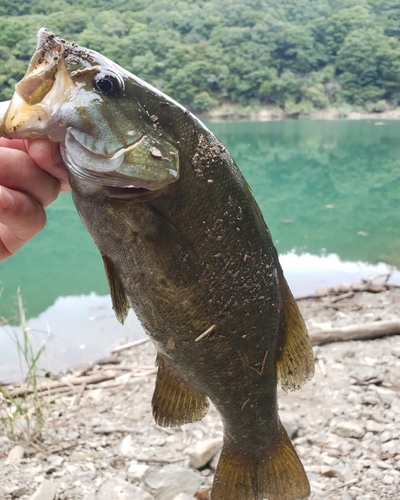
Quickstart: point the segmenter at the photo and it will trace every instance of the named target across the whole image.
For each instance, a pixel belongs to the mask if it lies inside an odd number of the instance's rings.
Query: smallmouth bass
[[[68,170],[75,206],[102,256],[116,316],[122,323],[131,306],[157,348],[158,370],[152,404],[155,421],[161,426],[175,426],[201,419],[206,414],[210,398],[221,415],[224,426],[224,443],[211,494],[212,500],[296,500],[308,497],[310,490],[306,474],[278,416],[277,382],[286,390],[297,389],[312,376],[314,368],[312,349],[303,320],[284,277],[272,239],[251,191],[231,156],[211,132],[185,108],[100,54],[61,39],[45,29],[39,31],[37,47],[24,78],[18,84],[0,127],[1,134],[9,138],[45,137],[60,144],[61,153]]]

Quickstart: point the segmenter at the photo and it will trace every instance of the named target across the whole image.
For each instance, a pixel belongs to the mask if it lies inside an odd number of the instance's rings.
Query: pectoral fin
[[[198,393],[173,374],[163,358],[158,353],[156,361],[158,368],[156,383],[152,401],[153,412],[153,416],[157,424],[164,427],[177,426],[200,420],[204,417],[208,409],[208,401],[205,394]]]
[[[314,357],[311,342],[307,332],[307,329],[297,304],[289,288],[281,270],[280,271],[280,280],[282,288],[283,300],[283,314],[282,329],[283,341],[281,345],[281,353],[277,362],[277,370],[281,386],[285,391],[290,390],[297,390],[308,380],[314,375]]]
[[[105,269],[111,296],[113,307],[116,317],[121,324],[123,324],[127,316],[130,307],[128,299],[120,279],[118,275],[114,265],[110,259],[101,253]]]

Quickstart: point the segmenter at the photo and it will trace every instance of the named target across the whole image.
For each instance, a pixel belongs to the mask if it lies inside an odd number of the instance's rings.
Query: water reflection
[[[130,312],[123,326],[116,320],[112,308],[110,296],[99,296],[93,293],[89,295],[59,297],[54,304],[36,318],[29,319],[26,324],[29,329],[29,336],[34,353],[45,344],[45,350],[39,361],[38,366],[40,370],[57,373],[71,367],[109,355],[112,348],[121,343],[136,340],[144,336],[143,330],[134,313]],[[22,334],[21,327],[14,327],[8,326],[0,328],[0,383],[19,379],[21,375],[20,363],[16,346],[16,336],[22,343]]]
[[[376,263],[382,261],[400,268],[400,122],[383,122],[384,126],[377,127],[374,122],[364,121],[319,122],[315,121],[292,122],[215,124],[214,131],[231,152],[249,182],[271,231],[280,253],[287,253],[293,247],[318,255],[324,247],[328,253],[338,254],[342,260]]]
[[[295,297],[298,298],[314,294],[316,290],[343,284],[348,283],[358,283],[365,279],[369,279],[376,276],[382,276],[381,281],[390,275],[389,283],[393,284],[400,285],[400,272],[395,268],[384,263],[379,263],[374,265],[359,261],[357,262],[346,261],[342,262],[337,254],[329,254],[318,256],[307,253],[299,255],[294,251],[279,257],[280,261],[291,289]]]

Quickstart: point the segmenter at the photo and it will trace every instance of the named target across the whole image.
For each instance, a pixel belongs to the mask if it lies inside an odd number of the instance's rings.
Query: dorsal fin
[[[283,306],[283,314],[282,329],[283,341],[281,345],[281,355],[278,357],[277,366],[278,375],[282,389],[286,390],[297,390],[308,380],[314,375],[314,358],[311,341],[308,335],[306,326],[297,304],[290,290],[282,271],[279,266],[280,283],[282,288]]]
[[[116,317],[121,324],[123,324],[127,316],[130,307],[129,302],[121,281],[118,275],[114,265],[110,259],[105,255],[101,253],[105,269],[111,296],[113,307]]]

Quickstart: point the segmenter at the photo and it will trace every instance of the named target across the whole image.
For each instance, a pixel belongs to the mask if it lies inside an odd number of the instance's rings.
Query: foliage
[[[400,103],[400,10],[397,2],[389,0],[279,0],[178,0],[172,3],[165,0],[22,0],[16,3],[0,0],[0,99],[9,99],[15,84],[21,77],[34,50],[36,30],[44,25],[64,37],[103,53],[134,73],[156,86],[195,111],[202,112],[227,102],[251,106],[263,104],[289,109],[311,109],[347,105],[361,106],[367,109],[387,109]]]
[[[0,384],[0,432],[4,427],[5,433],[14,438],[22,434],[26,440],[30,442],[36,439],[40,438],[43,425],[44,402],[38,390],[38,369],[37,364],[44,351],[44,345],[35,353],[30,338],[29,329],[26,325],[25,312],[20,292],[18,289],[18,299],[19,319],[21,323],[22,336],[15,334],[15,343],[19,358],[21,374],[24,380],[23,386],[25,392],[20,396],[13,396],[11,392],[5,387]]]

